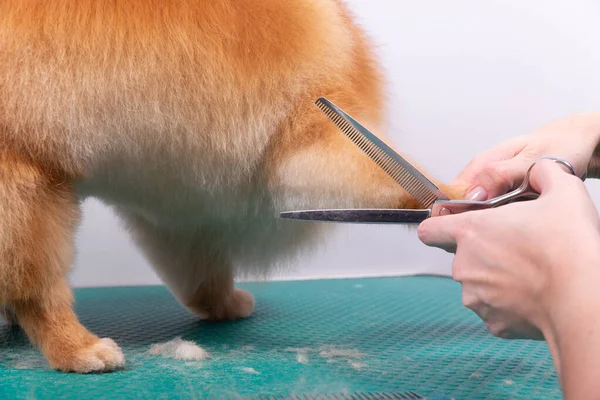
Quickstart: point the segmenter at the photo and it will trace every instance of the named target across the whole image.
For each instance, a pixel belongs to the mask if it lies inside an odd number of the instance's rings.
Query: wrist
[[[594,392],[593,396],[599,393],[600,387],[590,387],[596,385],[600,352],[600,293],[597,288],[600,281],[600,250],[596,250],[600,239],[585,252],[586,257],[582,257],[567,268],[562,268],[566,273],[553,284],[552,297],[544,316],[540,323],[539,327],[543,334],[553,358],[565,394],[587,387]],[[591,372],[594,377],[593,381],[587,378]]]

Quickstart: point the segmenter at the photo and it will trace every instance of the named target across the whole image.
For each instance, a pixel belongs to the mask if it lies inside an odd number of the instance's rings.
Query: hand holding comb
[[[402,187],[426,207],[422,209],[328,209],[287,211],[280,214],[282,218],[298,220],[335,222],[417,224],[430,217],[496,207],[516,201],[536,199],[539,195],[531,186],[529,182],[529,174],[533,166],[542,159],[550,159],[567,167],[571,174],[575,175],[573,166],[565,160],[557,157],[543,157],[536,160],[529,168],[525,178],[520,187],[508,193],[485,201],[453,200],[432,182],[420,171],[353,118],[330,101],[325,98],[319,98],[315,104],[338,128],[348,138]]]

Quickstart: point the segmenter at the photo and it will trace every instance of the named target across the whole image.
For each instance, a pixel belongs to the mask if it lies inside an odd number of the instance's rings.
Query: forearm
[[[591,315],[591,319],[580,319],[581,323],[574,323],[569,327],[556,334],[557,340],[549,339],[548,341],[566,400],[600,398],[600,319]]]
[[[567,289],[568,295],[557,295],[557,301],[549,316],[549,324],[543,331],[553,357],[566,400],[600,398],[600,292],[597,287],[600,280],[600,273],[579,274],[580,271],[574,270]],[[600,263],[594,263],[594,269],[600,269]]]

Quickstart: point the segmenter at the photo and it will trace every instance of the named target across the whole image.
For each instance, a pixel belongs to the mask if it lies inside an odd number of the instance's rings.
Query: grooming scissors
[[[575,175],[574,167],[563,158],[549,156],[540,158],[534,161],[527,171],[524,181],[517,189],[503,195],[484,201],[458,200],[452,200],[414,166],[383,142],[367,129],[338,107],[325,98],[319,98],[315,104],[347,137],[396,181],[402,187],[426,208],[420,209],[323,209],[288,211],[280,213],[281,217],[287,219],[313,221],[359,223],[381,223],[418,224],[430,217],[491,208],[519,201],[536,199],[540,195],[531,187],[529,178],[531,170],[536,163],[543,159],[550,159],[568,168],[570,174]]]

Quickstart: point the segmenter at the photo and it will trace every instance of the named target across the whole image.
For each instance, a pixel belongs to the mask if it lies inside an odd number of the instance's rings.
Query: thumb
[[[559,186],[564,187],[563,185],[576,178],[566,166],[550,159],[542,159],[534,164],[531,168],[529,180],[533,190],[541,194]]]
[[[421,242],[430,247],[437,247],[451,253],[456,252],[458,237],[464,227],[470,220],[472,216],[468,213],[459,213],[459,214],[440,216],[429,218],[419,224],[418,229],[418,237]]]

